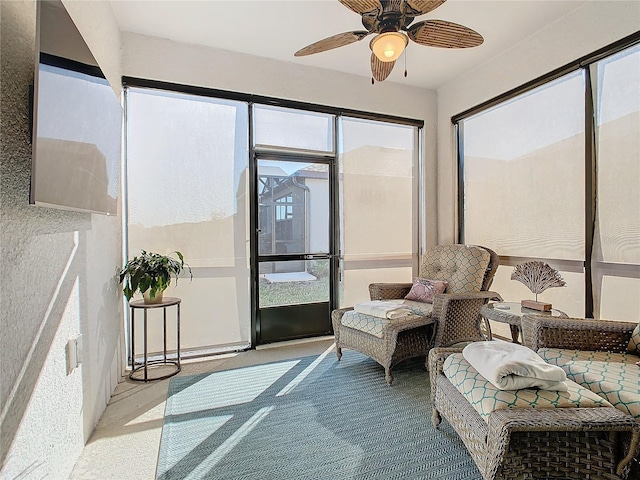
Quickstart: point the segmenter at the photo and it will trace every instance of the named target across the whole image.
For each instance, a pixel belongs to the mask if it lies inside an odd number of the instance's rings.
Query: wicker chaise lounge
[[[331,312],[338,359],[342,356],[342,348],[356,350],[372,358],[384,367],[386,381],[390,386],[393,379],[391,371],[393,366],[404,360],[427,355],[432,346],[446,346],[461,342],[481,340],[485,338],[481,329],[479,311],[483,304],[493,299],[500,300],[498,293],[488,291],[498,266],[499,259],[496,253],[484,247],[464,245],[440,245],[430,249],[423,255],[419,276],[424,278],[449,281],[446,292],[435,296],[434,305],[414,302],[415,314],[402,319],[386,322],[380,336],[341,324],[344,314],[354,307],[338,309]],[[413,283],[376,283],[368,286],[371,300],[403,299],[411,289]]]
[[[630,475],[631,462],[640,442],[640,425],[631,417],[611,406],[603,406],[587,408],[507,408],[494,410],[485,420],[442,371],[446,358],[463,350],[436,348],[429,352],[429,365],[433,411],[432,423],[438,428],[443,416],[459,435],[470,453],[484,480],[599,479],[622,479],[638,480]]]
[[[535,351],[547,362],[562,367],[570,379],[584,386],[607,400],[618,409],[640,421],[640,325],[636,323],[578,318],[551,319],[537,315],[525,315],[522,320],[523,333],[528,347]],[[630,479],[640,479],[640,447],[632,464]]]

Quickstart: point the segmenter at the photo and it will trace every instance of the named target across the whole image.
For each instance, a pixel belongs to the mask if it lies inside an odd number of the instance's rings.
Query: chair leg
[[[510,325],[511,334],[513,343],[520,343],[518,339],[520,334],[520,327],[519,327],[516,325]]]
[[[393,377],[391,373],[391,369],[392,368],[388,367],[386,368],[385,369],[385,380],[390,387],[393,381]]]
[[[341,347],[336,346],[336,352],[338,360],[339,362],[341,359],[342,355],[342,351]]]
[[[437,430],[441,422],[441,417],[437,409],[435,408],[433,408],[432,417],[432,424]]]

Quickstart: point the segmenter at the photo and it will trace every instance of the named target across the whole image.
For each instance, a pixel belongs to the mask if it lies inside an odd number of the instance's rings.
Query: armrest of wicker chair
[[[353,310],[353,307],[347,307],[345,308],[336,309],[331,312],[332,323],[336,345],[340,345],[340,337],[339,339],[340,331],[341,319],[345,312]],[[340,359],[340,354],[338,356]]]
[[[616,353],[625,353],[636,323],[578,318],[554,318],[537,315],[524,315],[522,321],[522,330],[526,346],[535,351],[541,348],[558,348],[574,350],[597,351],[604,351]]]
[[[436,395],[436,377],[439,375],[443,375],[443,366],[444,362],[449,355],[456,353],[461,353],[463,349],[461,348],[444,348],[440,347],[431,349],[427,357],[428,368],[430,381],[431,399],[435,399]],[[433,425],[437,428],[441,421],[440,415],[439,417],[434,409],[432,420]]]
[[[412,287],[412,283],[373,283],[369,285],[370,299],[372,300],[379,300],[402,299],[408,294]]]
[[[479,311],[483,305],[489,301],[502,301],[502,297],[498,293],[491,291],[448,294],[439,294],[434,297],[433,316],[438,321],[438,326],[434,347],[444,347],[451,346],[457,343],[487,340],[481,329],[482,318]]]

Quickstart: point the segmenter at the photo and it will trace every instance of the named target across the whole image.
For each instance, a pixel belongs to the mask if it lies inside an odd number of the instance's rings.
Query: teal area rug
[[[394,369],[394,383],[391,388],[385,383],[383,368],[371,359],[348,349],[339,363],[333,350],[321,355],[206,374],[173,378],[170,382],[157,469],[157,480],[210,479],[275,479],[282,480],[315,479],[430,479],[481,480],[479,472],[456,433],[444,422],[438,431],[432,426],[429,399],[429,377],[422,360],[404,362]]]

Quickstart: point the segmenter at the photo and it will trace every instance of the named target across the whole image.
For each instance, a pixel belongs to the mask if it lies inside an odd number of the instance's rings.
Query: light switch
[[[71,374],[71,373],[82,361],[82,352],[83,348],[82,335],[79,335],[78,337],[68,340],[66,347],[66,357],[67,375]]]

